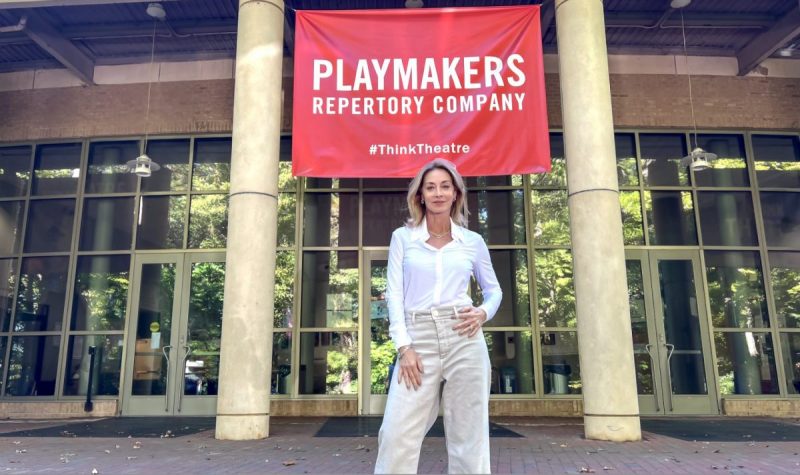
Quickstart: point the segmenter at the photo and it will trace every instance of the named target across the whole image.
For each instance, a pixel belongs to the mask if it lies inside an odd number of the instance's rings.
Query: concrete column
[[[571,236],[572,240],[581,372],[583,389],[585,436],[591,439],[618,441],[641,440],[641,434],[627,290],[621,214],[619,201],[610,89],[602,2],[598,0],[556,0],[556,9],[561,93],[568,186]]]
[[[284,2],[280,0],[240,0],[235,78],[233,133],[226,268],[216,429],[216,439],[247,440],[263,438],[269,436],[269,407],[272,345],[274,286],[276,257],[279,154],[281,121]]]

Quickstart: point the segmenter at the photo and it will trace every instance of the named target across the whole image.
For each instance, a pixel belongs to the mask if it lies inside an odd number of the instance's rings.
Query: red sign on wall
[[[438,156],[453,161],[464,176],[523,174],[550,171],[550,160],[540,28],[539,6],[516,7],[331,11],[296,11],[293,125],[293,174],[301,176],[326,177],[412,177],[423,164]]]

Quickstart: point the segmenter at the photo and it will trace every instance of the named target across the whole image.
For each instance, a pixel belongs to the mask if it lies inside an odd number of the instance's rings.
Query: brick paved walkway
[[[216,441],[211,430],[174,437],[155,437],[75,437],[68,433],[47,437],[25,437],[21,431],[65,425],[65,421],[0,421],[0,472],[17,474],[42,473],[124,474],[128,473],[167,474],[264,473],[286,474],[323,473],[372,473],[378,440],[374,437],[314,437],[326,418],[272,418],[272,436],[265,440],[244,442]],[[781,420],[784,430],[762,432],[757,436],[744,434],[721,438],[735,441],[687,440],[644,431],[644,441],[632,443],[613,443],[584,440],[580,419],[528,418],[495,418],[494,422],[524,436],[520,438],[492,438],[492,473],[595,473],[622,474],[626,473],[737,474],[753,473],[776,474],[800,474],[800,420]],[[446,452],[443,438],[428,438],[424,443],[419,473],[447,473]],[[689,423],[695,424],[726,423],[724,418],[699,418]],[[766,428],[775,427],[776,420],[757,419]]]

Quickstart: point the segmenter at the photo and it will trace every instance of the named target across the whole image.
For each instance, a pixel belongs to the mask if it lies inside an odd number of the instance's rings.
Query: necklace
[[[451,230],[449,230],[443,233],[439,234],[433,232],[429,230],[429,235],[435,238],[440,239],[445,237],[451,233]]]

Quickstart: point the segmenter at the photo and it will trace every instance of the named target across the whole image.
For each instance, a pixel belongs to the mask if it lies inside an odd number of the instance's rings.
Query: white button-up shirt
[[[387,284],[387,296],[390,323],[389,333],[397,349],[412,343],[405,324],[405,313],[411,311],[424,311],[437,306],[456,306],[460,308],[473,305],[468,293],[470,278],[474,275],[482,291],[483,301],[479,308],[484,309],[489,320],[495,315],[502,298],[502,293],[491,262],[488,249],[481,235],[457,225],[451,220],[451,233],[453,240],[439,250],[425,242],[430,238],[425,219],[420,226],[412,228],[405,226],[393,231],[388,257]]]

